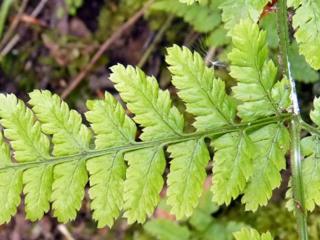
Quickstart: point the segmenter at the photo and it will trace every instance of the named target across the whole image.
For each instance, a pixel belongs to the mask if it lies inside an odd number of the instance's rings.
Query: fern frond
[[[0,223],[9,222],[12,216],[14,216],[17,208],[20,203],[20,194],[22,190],[22,170],[8,169],[10,170],[2,171],[0,173]],[[11,159],[10,155],[9,144],[5,143],[1,132],[0,134],[0,167],[4,167],[11,163]]]
[[[13,94],[7,95],[0,94],[0,122],[3,127],[5,127],[4,134],[7,139],[9,139],[12,147],[15,151],[14,156],[17,162],[26,162],[45,161],[50,157],[49,152],[50,144],[48,138],[43,134],[41,132],[40,124],[35,118],[32,112],[22,101],[17,99]],[[39,166],[26,170],[23,175],[24,192],[26,196],[25,199],[27,218],[33,220],[40,219],[49,209],[49,201],[51,193],[52,174],[52,170],[51,166]],[[18,202],[17,198],[19,193],[21,182],[21,173],[23,172],[10,170],[3,173],[3,177],[11,172],[11,176],[5,181],[13,187],[10,191],[12,195],[16,195],[10,205],[12,209],[11,212],[13,212],[13,201],[17,206]],[[39,178],[44,181],[43,182],[39,182]]]
[[[293,27],[297,29],[295,36],[297,41],[299,45],[300,53],[305,56],[307,62],[315,69],[320,69],[320,8],[320,0],[302,0],[300,7],[296,9],[296,13],[293,17]],[[297,3],[295,6],[299,6]]]
[[[172,159],[171,163],[170,172],[168,176],[168,183],[167,202],[172,207],[171,211],[178,219],[182,219],[184,217],[190,217],[198,203],[203,190],[203,186],[206,176],[206,171],[205,169],[210,158],[204,139],[198,139],[172,145],[168,146],[168,151]]]
[[[252,175],[253,171],[253,163],[252,158],[254,151],[253,143],[245,132],[240,131],[224,135],[213,141],[212,144],[215,150],[213,172],[213,183],[211,189],[213,193],[213,201],[219,204],[230,204],[231,200],[239,196],[245,188],[247,182]]]
[[[79,113],[73,110],[70,110],[67,104],[61,100],[58,96],[47,91],[34,90],[30,95],[30,99],[29,103],[41,123],[41,128],[43,132],[49,135],[52,135],[52,141],[54,145],[53,150],[53,154],[56,156],[60,156],[74,154],[89,150],[89,146],[91,139],[91,133],[87,127],[82,124],[82,119]],[[85,162],[86,158],[79,158],[77,162],[63,163],[55,166],[54,171],[51,201],[53,201],[52,207],[54,210],[54,214],[58,219],[59,221],[66,222],[76,217],[77,210],[80,209],[82,200],[84,196],[84,188],[88,179]]]
[[[264,233],[261,235],[260,236],[259,232],[254,229],[250,228],[242,228],[240,231],[236,232],[233,234],[236,240],[274,240],[269,232]]]
[[[272,61],[268,59],[268,51],[266,39],[266,32],[260,31],[258,25],[253,23],[250,21],[243,21],[234,28],[232,37],[233,49],[228,58],[231,60],[231,76],[238,81],[238,85],[232,88],[234,97],[238,99],[241,103],[238,107],[238,115],[244,120],[252,120],[261,117],[275,114],[279,114],[278,104],[272,96],[272,89],[275,83],[277,71],[277,69]],[[283,93],[277,96],[288,96],[288,94]]]
[[[249,19],[253,21],[253,22],[257,22],[263,9],[269,1],[270,0],[254,0],[256,1],[248,0],[236,0],[238,1],[230,0],[226,0],[221,4],[220,8],[221,8],[223,12],[222,14],[222,18],[225,23],[225,28],[229,30],[232,30],[235,25],[242,20],[247,19]]]
[[[200,131],[204,131],[208,129],[225,125],[230,125],[234,124],[236,108],[235,102],[225,93],[225,85],[223,81],[215,78],[213,70],[205,66],[205,64],[201,56],[197,53],[193,53],[185,47],[181,48],[175,45],[168,49],[168,54],[165,61],[170,65],[169,69],[172,74],[172,82],[178,90],[178,95],[186,104],[187,111],[195,116],[196,120],[194,124],[195,128]]]
[[[138,68],[133,68],[131,65],[126,68],[119,64],[111,68],[112,72],[110,79],[115,83],[115,87],[119,92],[122,99],[127,103],[128,109],[135,114],[134,120],[144,127],[143,132],[140,137],[144,141],[171,137],[181,135],[184,127],[184,120],[182,115],[172,104],[169,92],[160,90],[156,79],[153,77],[146,76],[143,71]]]
[[[16,211],[23,185],[25,194],[27,217],[33,220],[40,218],[48,209],[51,201],[55,216],[62,222],[74,219],[83,199],[85,186],[90,175],[90,188],[89,192],[94,219],[98,221],[98,227],[111,226],[122,210],[129,223],[137,222],[142,223],[152,214],[159,201],[164,182],[163,175],[166,164],[164,146],[172,158],[168,180],[168,202],[172,208],[171,212],[179,218],[190,215],[198,203],[203,187],[209,155],[205,139],[213,141],[215,163],[213,168],[214,200],[219,203],[228,203],[240,194],[244,192],[243,200],[247,209],[254,210],[261,205],[265,205],[275,187],[279,186],[280,178],[279,171],[284,168],[284,156],[288,148],[288,133],[283,122],[291,118],[290,114],[282,113],[288,106],[288,85],[286,77],[280,82],[275,81],[276,70],[273,64],[267,61],[267,53],[264,35],[253,23],[243,22],[234,30],[235,34],[234,66],[233,72],[239,83],[234,89],[235,95],[241,106],[251,102],[249,114],[245,112],[243,107],[240,115],[241,119],[236,119],[236,102],[226,94],[224,82],[214,77],[213,69],[205,67],[200,55],[176,46],[169,49],[168,61],[178,93],[187,106],[187,111],[194,115],[196,131],[184,134],[184,121],[183,116],[172,103],[169,92],[160,89],[155,78],[147,76],[139,68],[127,67],[119,65],[112,67],[111,79],[129,109],[134,115],[133,119],[141,126],[142,133],[136,142],[137,125],[125,114],[125,109],[108,93],[103,100],[87,101],[88,111],[85,115],[90,124],[91,130],[83,124],[81,115],[67,106],[58,96],[47,91],[36,90],[30,94],[30,109],[13,95],[0,95],[0,123],[4,130],[4,140],[0,136],[0,222],[7,222]],[[257,87],[257,98],[252,101],[245,96]],[[259,109],[261,105],[255,103],[257,99],[268,105],[271,110]],[[16,161],[10,161],[10,152],[5,140],[10,144]],[[249,49],[247,41],[253,42],[253,50],[247,54],[241,52]],[[260,54],[255,65],[250,58],[254,53]],[[92,144],[92,129],[94,133],[94,144]],[[253,112],[260,110],[258,116]]]
[[[277,124],[271,124],[264,127],[251,133],[250,136],[255,145],[255,153],[253,156],[254,161],[253,174],[247,186],[244,191],[244,195],[242,198],[242,202],[246,204],[246,210],[256,211],[259,206],[265,206],[272,195],[272,192],[275,188],[280,186],[281,180],[280,171],[285,168],[285,155],[289,148],[290,138],[288,131],[281,122]]]
[[[114,153],[104,156],[94,158],[87,161],[87,168],[90,174],[90,186],[89,195],[92,200],[91,207],[93,211],[93,218],[98,221],[98,227],[104,227],[105,225],[112,226],[115,219],[119,216],[123,203],[123,187],[126,168],[122,153],[116,150]],[[125,115],[125,111],[117,101],[113,98],[111,94],[106,93],[104,100],[87,101],[87,106],[89,110],[86,114],[86,118],[91,124],[91,126],[95,134],[95,150],[104,149],[110,147],[125,145],[130,143],[134,143],[136,132],[136,126],[132,120]]]

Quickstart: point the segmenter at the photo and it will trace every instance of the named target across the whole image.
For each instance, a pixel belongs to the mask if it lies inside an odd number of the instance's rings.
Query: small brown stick
[[[142,68],[147,61],[150,56],[154,50],[157,45],[161,40],[166,31],[170,26],[174,18],[173,14],[172,16],[171,14],[164,23],[158,32],[153,41],[146,51],[145,52],[137,65],[138,67]]]
[[[4,47],[4,46],[9,40],[12,34],[14,33],[20,22],[20,19],[24,12],[27,6],[29,0],[23,0],[19,9],[17,15],[12,22],[3,38],[1,41],[0,45],[0,49]]]
[[[150,0],[137,12],[126,22],[116,31],[112,34],[112,36],[105,41],[100,47],[93,57],[90,61],[83,69],[71,82],[66,89],[62,92],[61,97],[63,99],[64,99],[70,95],[70,94],[81,82],[92,69],[95,64],[100,58],[103,54],[116,40],[122,36],[123,32],[124,32],[128,29],[143,16],[146,10],[150,7],[154,0]]]
[[[18,33],[11,38],[11,39],[2,50],[0,54],[0,62],[2,58],[11,51],[12,48],[20,41],[21,37],[22,36]],[[36,18],[40,13],[46,4],[48,0],[41,0],[41,1],[37,6],[32,12],[30,16],[31,17]]]

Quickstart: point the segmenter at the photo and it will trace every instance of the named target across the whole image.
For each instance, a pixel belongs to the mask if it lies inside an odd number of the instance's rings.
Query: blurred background
[[[36,88],[48,89],[63,97],[71,107],[76,109],[82,114],[85,110],[85,100],[103,97],[105,90],[117,95],[109,79],[109,67],[117,63],[136,65],[143,69],[147,74],[156,76],[161,87],[170,91],[178,107],[183,111],[184,107],[170,83],[171,79],[164,60],[166,49],[174,44],[184,45],[200,53],[208,66],[214,69],[217,76],[226,81],[228,88],[235,83],[229,75],[227,55],[230,49],[230,39],[222,21],[219,6],[224,0],[209,0],[203,5],[188,6],[176,0],[156,0],[152,1],[140,0],[0,0],[0,91],[15,94],[23,100],[28,101],[27,93]],[[97,229],[96,224],[91,218],[87,193],[77,220],[65,225],[59,224],[49,213],[41,221],[33,223],[24,219],[23,205],[9,224],[0,226],[0,240],[11,239],[15,240],[26,239],[94,239],[154,239],[167,240],[202,239],[225,240],[232,239],[231,233],[246,224],[256,228],[261,232],[269,230],[280,239],[296,239],[294,216],[284,208],[289,172],[283,171],[283,186],[276,190],[269,206],[260,209],[256,214],[245,212],[238,199],[229,206],[218,207],[211,202],[211,194],[208,190],[210,183],[209,179],[204,187],[204,192],[199,206],[191,218],[178,222],[169,213],[163,200],[154,215],[145,225],[127,225],[125,220],[119,219],[111,230],[107,228]],[[313,97],[320,94],[319,73],[311,69],[306,63],[304,57],[299,55],[296,43],[294,41],[290,47],[291,63],[294,77],[297,81],[297,86],[304,119],[308,120],[308,113],[312,104]],[[278,61],[278,39],[274,13],[271,5],[266,7],[259,21],[261,27],[268,30],[268,40],[271,58]],[[310,216],[310,232],[313,239],[320,239],[320,225],[319,210]],[[192,121],[192,116],[185,115],[187,120]]]

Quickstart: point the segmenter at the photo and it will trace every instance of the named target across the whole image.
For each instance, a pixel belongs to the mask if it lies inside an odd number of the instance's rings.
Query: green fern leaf
[[[316,205],[320,205],[320,163],[319,165],[320,157],[320,150],[319,148],[320,144],[320,140],[318,136],[311,136],[303,139],[301,145],[302,143],[303,154],[305,158],[302,163],[302,169],[303,183],[304,195],[305,209],[309,211],[313,211]],[[312,151],[306,151],[306,148],[310,148]],[[293,202],[290,203],[293,204]]]
[[[89,149],[89,144],[91,140],[91,133],[87,127],[82,124],[82,116],[74,110],[70,110],[67,104],[61,100],[59,96],[55,94],[52,94],[48,91],[35,90],[29,94],[30,98],[29,104],[32,106],[32,109],[41,123],[41,128],[43,132],[52,136],[52,141],[54,145],[53,152],[54,156],[61,156],[75,154]]]
[[[167,195],[168,199],[167,202],[172,207],[171,212],[179,219],[191,216],[195,207],[197,206],[203,190],[203,186],[206,176],[206,172],[205,168],[210,158],[206,145],[203,139],[198,139],[172,145],[168,146],[168,151],[172,159],[171,163],[170,172],[168,176],[168,190]]]
[[[314,107],[314,111],[313,109],[310,113],[310,117],[313,122],[318,126],[320,126],[320,98],[315,98],[313,103]]]
[[[88,128],[82,124],[82,118],[76,111],[70,110],[67,104],[60,99],[57,95],[53,95],[48,91],[44,91],[34,90],[30,95],[30,104],[37,117],[42,124],[41,128],[44,133],[52,136],[52,141],[54,145],[53,152],[54,156],[61,156],[79,153],[89,150],[89,146],[91,139],[91,134]],[[54,167],[54,173],[51,199],[53,202],[52,207],[54,210],[54,215],[62,222],[66,222],[76,217],[77,210],[80,209],[82,200],[84,196],[84,188],[88,179],[85,162],[85,157],[79,157],[78,161],[72,162],[62,163]]]
[[[245,188],[247,182],[252,175],[253,171],[253,164],[252,157],[254,153],[253,144],[245,132],[233,132],[235,133],[226,134],[214,140],[212,144],[215,150],[213,172],[213,182],[211,190],[213,191],[213,201],[219,204],[224,203],[228,205],[230,202],[241,194]]]
[[[11,217],[15,215],[17,208],[21,201],[20,196],[22,189],[22,171],[11,169],[0,171],[0,224],[10,221]],[[3,137],[1,132],[0,135],[0,167],[4,167],[10,164],[11,162],[9,146],[4,142]]]
[[[281,81],[276,82],[271,91],[271,96],[277,109],[279,109],[279,111],[288,111],[291,105],[290,96],[290,84],[288,79],[286,78],[288,77],[284,77]]]
[[[231,76],[238,81],[238,85],[232,88],[234,97],[238,99],[241,103],[238,107],[238,115],[244,120],[249,121],[261,117],[275,114],[279,114],[279,110],[277,104],[272,97],[272,89],[275,83],[277,71],[277,69],[271,60],[268,61],[268,51],[265,31],[259,31],[258,25],[248,21],[243,21],[234,28],[232,38],[234,47],[232,51],[229,55],[229,59],[231,60]]]
[[[15,150],[15,159],[19,162],[24,162],[45,161],[49,159],[49,150],[50,144],[48,139],[41,131],[39,122],[35,120],[34,116],[31,110],[27,108],[24,103],[13,95],[2,95],[0,97],[0,121],[3,127],[5,127],[4,134],[6,138],[10,140],[12,148]],[[49,200],[51,195],[52,171],[51,166],[38,166],[40,167],[31,168],[25,171],[23,175],[24,192],[27,217],[31,220],[40,219],[49,209]],[[8,179],[9,183],[13,187],[12,194],[17,194],[17,192],[13,192],[13,190],[17,190],[20,188],[21,176],[21,172],[12,170],[9,170],[13,176]],[[18,203],[17,198],[13,197],[13,202]],[[39,176],[42,181],[44,182],[39,181]]]
[[[222,3],[220,7],[223,11],[222,18],[225,23],[225,28],[229,30],[233,29],[233,28],[236,24],[242,20],[247,19],[251,19],[254,23],[258,21],[263,10],[266,5],[269,1],[270,0],[254,0],[256,1],[248,0],[236,0],[238,1],[231,0],[227,0]]]
[[[168,91],[164,91],[160,90],[157,82],[154,77],[148,77],[139,69],[130,66],[126,68],[121,65],[112,66],[112,72],[110,79],[116,84],[115,86],[123,100],[127,102],[127,106],[135,115],[134,120],[144,127],[143,132],[140,137],[143,141],[164,139],[176,136],[182,136],[184,121],[183,117],[176,108],[172,106],[172,102]],[[159,201],[159,194],[163,185],[162,175],[165,167],[165,160],[162,146],[153,147],[131,152],[125,154],[125,158],[128,162],[129,166],[126,177],[124,190],[125,210],[125,214],[129,222],[144,222],[147,216],[151,215],[155,207]]]
[[[129,167],[126,174],[126,178],[124,186],[124,207],[126,211],[124,215],[128,220],[129,223],[137,222],[141,223],[145,222],[147,216],[149,216],[153,213],[154,209],[159,202],[160,198],[159,194],[162,189],[164,181],[163,182],[162,174],[164,171],[166,163],[162,146],[154,148],[148,148],[135,151],[125,154],[125,160],[128,161]]]
[[[250,228],[242,228],[240,231],[236,232],[233,234],[236,240],[274,240],[269,232],[264,233],[261,235],[260,236],[259,232],[254,229]]]
[[[231,99],[225,92],[225,83],[219,79],[215,79],[213,70],[205,66],[205,64],[201,56],[197,53],[193,53],[185,47],[181,48],[175,45],[168,49],[168,54],[166,58],[167,63],[170,65],[169,69],[173,76],[172,82],[179,90],[178,94],[186,104],[187,111],[195,115],[196,120],[194,124],[195,128],[200,131],[204,131],[208,129],[225,125],[230,125],[234,124],[235,113],[236,109],[235,103]]]
[[[131,65],[126,68],[119,64],[111,68],[112,72],[110,79],[116,84],[115,87],[120,93],[121,98],[126,102],[129,109],[131,111],[135,114],[134,120],[144,127],[143,132],[140,137],[144,141],[171,137],[176,136],[181,136],[184,125],[184,120],[182,114],[178,111],[176,107],[173,107],[169,92],[160,90],[157,82],[155,78],[147,76],[138,68],[134,69]]]
[[[280,123],[278,124],[271,124],[264,127],[251,133],[250,136],[255,145],[254,163],[253,174],[247,186],[244,191],[244,195],[242,198],[242,202],[246,204],[246,210],[256,211],[259,206],[265,206],[271,197],[274,189],[280,186],[281,178],[280,171],[285,168],[285,155],[289,148],[290,137],[287,129]]]
[[[299,45],[300,53],[305,56],[308,63],[315,69],[320,69],[320,8],[320,0],[302,0],[301,5],[296,11],[295,15],[293,17],[293,27],[297,29],[295,36],[297,41]],[[294,4],[297,6],[299,4]]]
[[[91,207],[93,210],[93,218],[98,221],[98,227],[103,227],[107,224],[110,228],[113,225],[114,219],[118,217],[123,204],[123,186],[126,169],[122,153],[116,151],[113,153],[108,155],[95,158],[88,160],[87,167],[90,174],[90,187],[89,195],[92,200]],[[111,95],[106,93],[104,100],[87,101],[87,105],[89,110],[86,114],[86,118],[91,124],[91,126],[95,134],[95,146],[97,150],[134,143],[136,131],[136,126],[132,120],[126,116],[124,110],[118,102]]]

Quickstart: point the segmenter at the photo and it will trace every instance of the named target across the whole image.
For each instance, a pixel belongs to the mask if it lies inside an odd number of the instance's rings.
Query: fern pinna
[[[9,222],[21,201],[21,191],[24,195],[26,217],[31,220],[39,219],[51,209],[60,222],[66,222],[75,218],[83,199],[86,185],[89,180],[92,215],[100,227],[111,226],[122,213],[129,223],[137,222],[142,223],[152,214],[160,199],[159,195],[165,184],[163,175],[166,167],[166,151],[171,159],[167,182],[167,202],[178,219],[190,216],[197,205],[207,173],[206,168],[210,159],[208,147],[214,149],[212,180],[213,201],[219,204],[229,204],[234,199],[241,195],[246,209],[254,211],[260,206],[266,205],[274,189],[280,186],[281,178],[280,171],[286,167],[285,158],[290,140],[286,124],[292,115],[286,112],[290,104],[290,87],[286,78],[278,79],[278,69],[269,58],[265,31],[260,31],[257,24],[245,19],[232,32],[233,48],[228,57],[231,63],[230,74],[237,82],[230,95],[226,93],[225,83],[216,77],[212,68],[206,67],[200,55],[182,47],[174,46],[168,49],[166,61],[172,74],[172,82],[186,106],[186,111],[194,115],[194,133],[184,133],[185,122],[183,115],[172,103],[169,92],[160,89],[155,78],[147,75],[137,67],[119,65],[112,67],[111,79],[130,112],[134,114],[133,119],[129,118],[121,105],[108,92],[102,100],[91,100],[87,102],[86,120],[90,123],[90,128],[85,125],[80,114],[73,110],[56,95],[44,90],[36,90],[30,93],[30,101],[26,105],[12,94],[0,94],[0,119],[4,136],[0,135],[0,223]],[[311,200],[308,209],[318,202],[319,194],[307,189],[307,195]],[[320,123],[320,105],[317,99],[315,111],[311,115],[316,124]],[[306,149],[307,158],[318,158],[318,148]],[[304,167],[306,174],[315,168],[307,160]],[[318,142],[318,137],[310,137],[306,141]],[[142,133],[137,137],[137,124],[142,128]]]

